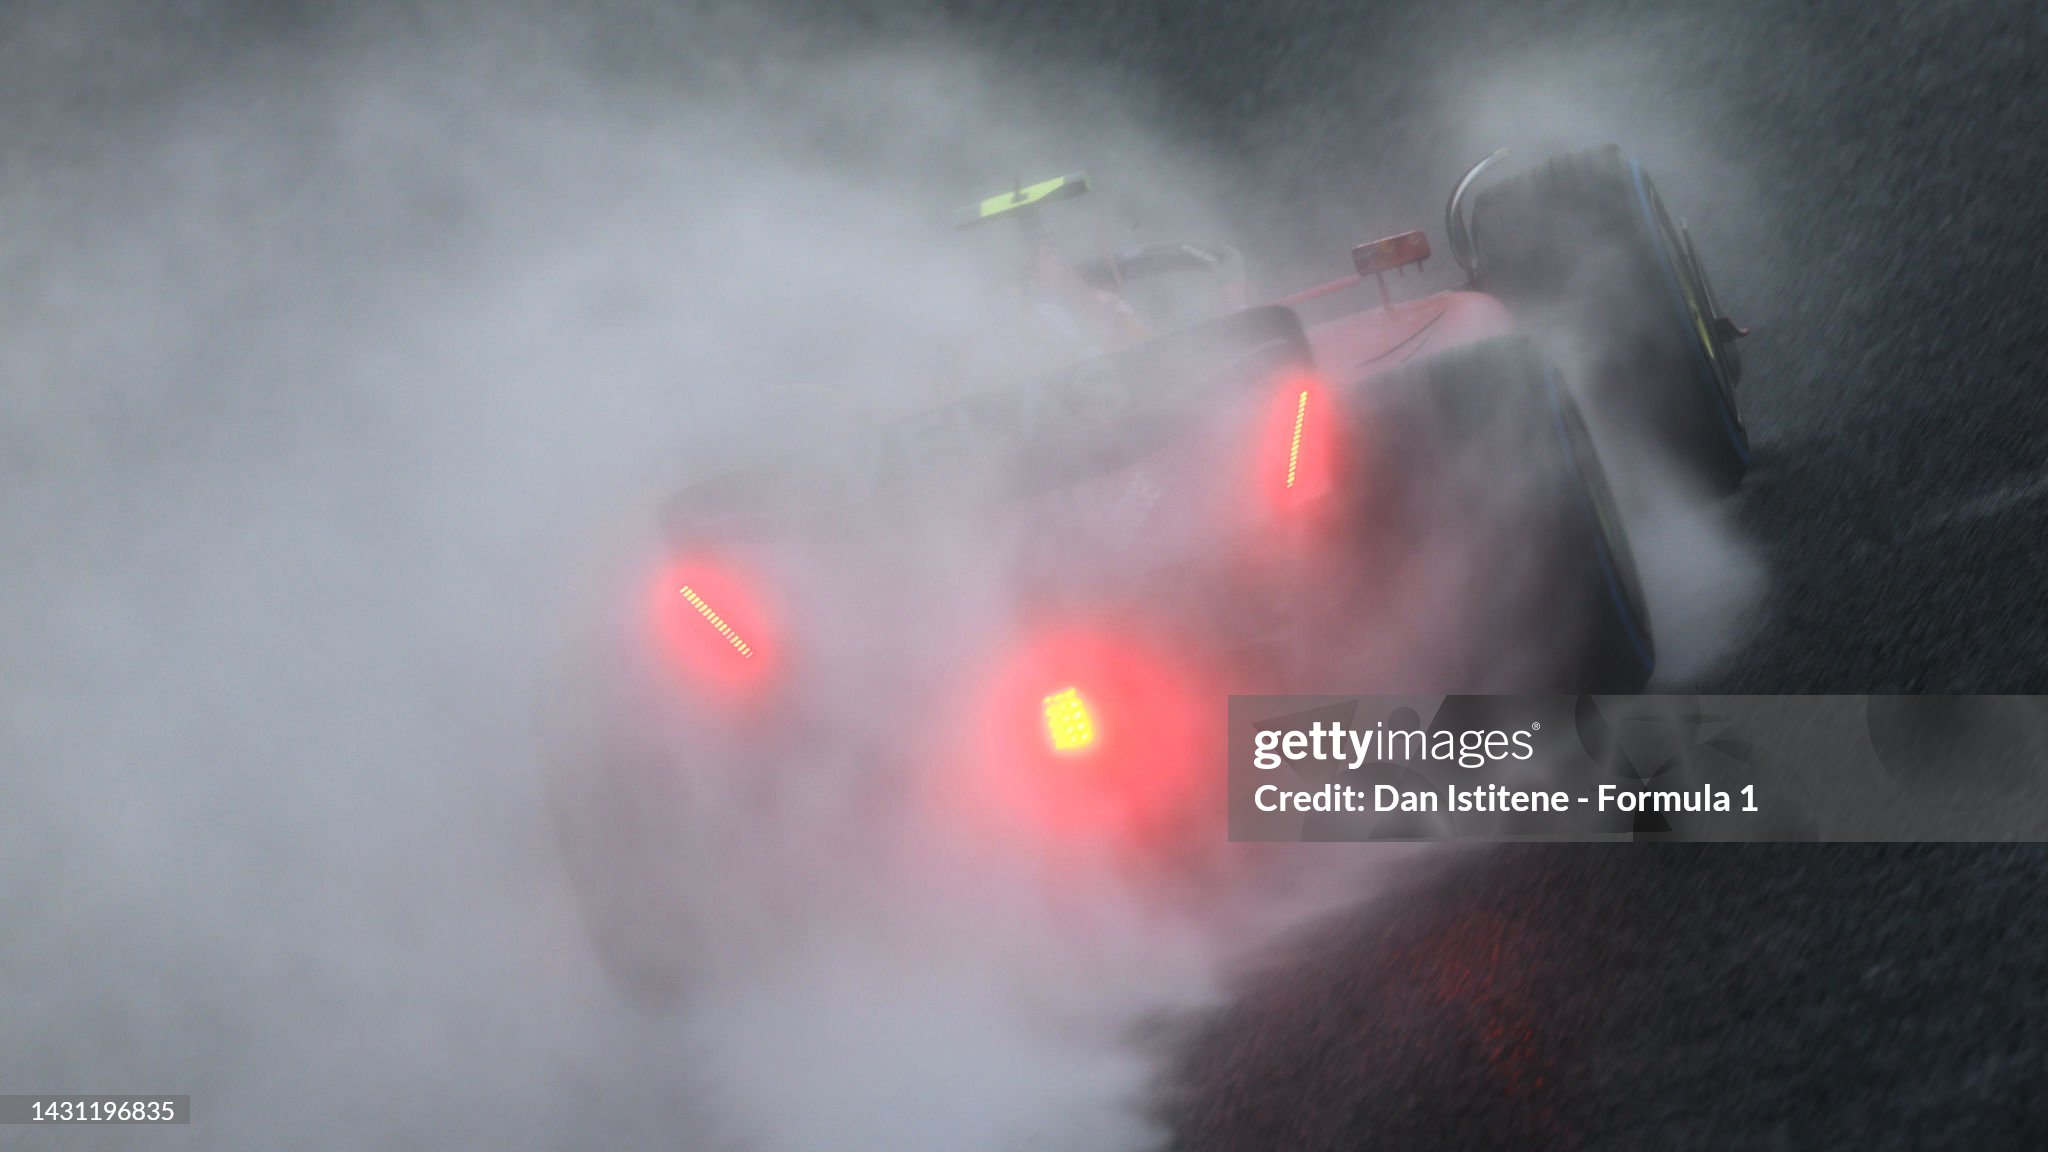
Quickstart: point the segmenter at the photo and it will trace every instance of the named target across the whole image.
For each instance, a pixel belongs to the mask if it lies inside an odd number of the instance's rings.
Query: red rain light
[[[1052,629],[1026,638],[977,685],[969,748],[979,810],[1033,836],[1050,836],[1130,849],[1156,848],[1189,828],[1191,816],[1218,804],[1205,774],[1221,756],[1222,695],[1204,691],[1208,683],[1187,660],[1143,640],[1089,628]]]
[[[1067,687],[1045,697],[1043,704],[1048,738],[1055,752],[1078,755],[1094,745],[1095,725],[1092,709],[1076,687]]]

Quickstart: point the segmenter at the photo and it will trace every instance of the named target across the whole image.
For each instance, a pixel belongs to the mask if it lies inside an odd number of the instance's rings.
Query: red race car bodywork
[[[1223,698],[1229,693],[1323,690],[1362,670],[1341,657],[1352,650],[1375,660],[1371,637],[1430,574],[1406,570],[1381,496],[1394,433],[1361,416],[1378,381],[1418,358],[1512,331],[1508,311],[1485,293],[1452,290],[1401,301],[1384,281],[1430,255],[1421,233],[1360,246],[1354,275],[1175,334],[1137,339],[1037,388],[963,398],[887,428],[877,456],[763,499],[763,519],[701,520],[731,493],[695,488],[670,509],[680,554],[652,588],[652,637],[692,726],[733,733],[719,744],[770,761],[838,736],[818,701],[858,682],[878,703],[921,718],[892,736],[893,751],[959,766],[936,775],[950,819],[1162,858],[1161,845],[1219,839],[1217,796],[1205,786],[1219,762]],[[1094,313],[1081,324],[1117,332],[1119,302],[1067,269],[1039,263],[1034,287]],[[1353,289],[1366,306],[1304,327],[1295,306]],[[1003,604],[992,625],[984,597]]]

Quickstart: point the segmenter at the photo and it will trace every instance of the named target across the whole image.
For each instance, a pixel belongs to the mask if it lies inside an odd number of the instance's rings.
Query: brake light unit
[[[752,649],[700,595],[688,585],[680,587],[680,593],[700,615],[707,622],[744,658],[751,659],[753,655]]]
[[[1342,457],[1341,432],[1329,391],[1314,374],[1301,370],[1279,379],[1257,428],[1258,448],[1251,460],[1253,487],[1271,515],[1289,515],[1337,489]]]
[[[1286,477],[1286,487],[1292,489],[1296,485],[1302,440],[1310,396],[1309,390],[1303,389],[1299,395],[1289,453]]]
[[[723,698],[730,702],[755,696],[772,681],[777,665],[778,629],[760,574],[737,557],[723,554],[694,554],[671,562],[658,574],[658,582],[650,588],[652,637],[657,653],[695,697]]]

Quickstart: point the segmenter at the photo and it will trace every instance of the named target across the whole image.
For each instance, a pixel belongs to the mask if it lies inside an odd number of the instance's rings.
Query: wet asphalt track
[[[1663,163],[1667,199],[1692,221],[1728,310],[1753,327],[1743,399],[1759,461],[1734,515],[1763,548],[1772,572],[1757,640],[1697,687],[1714,692],[2048,692],[2048,242],[2048,7],[2028,4],[1498,4],[1269,4],[1173,4],[1171,17],[1123,12],[1093,19],[1128,31],[1129,53],[1166,80],[1199,134],[1256,158],[1267,148],[1294,158],[1282,173],[1255,161],[1245,180],[1277,189],[1347,180],[1434,228],[1436,199],[1472,152],[1414,102],[1483,83],[1501,61],[1550,53],[1596,61],[1605,43],[1627,58],[1603,91],[1612,125],[1680,113],[1696,144],[1740,160],[1745,189],[1768,207],[1762,220],[1716,209],[1725,174],[1688,168],[1669,140],[1623,140]],[[1469,854],[1274,972],[1189,1046],[1174,1112],[1181,1149],[1713,1148],[2034,1148],[2048,1146],[2048,854],[2034,848],[1692,847],[1510,847]],[[1070,50],[1093,30],[1056,35]]]

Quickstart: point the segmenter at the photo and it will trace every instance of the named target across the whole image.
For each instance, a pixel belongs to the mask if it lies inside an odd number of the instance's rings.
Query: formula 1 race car
[[[1046,335],[1080,357],[1049,377],[965,395],[871,433],[832,436],[760,467],[697,480],[663,507],[669,561],[629,617],[568,661],[542,701],[551,796],[572,879],[598,951],[618,985],[649,1006],[673,1004],[694,968],[714,961],[721,915],[764,916],[777,899],[754,892],[711,910],[700,878],[749,849],[729,839],[770,810],[831,808],[813,831],[907,819],[951,820],[971,840],[1025,827],[1046,843],[1175,870],[1223,842],[1220,733],[1228,693],[1629,692],[1642,688],[1656,664],[1652,628],[1629,542],[1580,403],[1717,489],[1740,483],[1749,447],[1735,404],[1740,329],[1720,315],[1687,231],[1672,222],[1637,162],[1611,147],[1563,157],[1475,192],[1500,154],[1473,168],[1450,195],[1444,231],[1467,287],[1401,300],[1387,283],[1433,254],[1420,230],[1356,246],[1347,277],[1253,307],[1237,252],[1219,244],[1155,243],[1073,259],[1052,244],[1043,214],[1089,189],[1084,174],[1014,188],[963,210],[963,227],[1015,221],[1026,239],[1025,301]],[[817,797],[821,775],[776,765],[867,762],[915,795]],[[1311,322],[1344,291],[1363,288],[1361,306]],[[1166,282],[1204,284],[1197,294],[1151,291]],[[1556,349],[1570,349],[1570,388]]]

